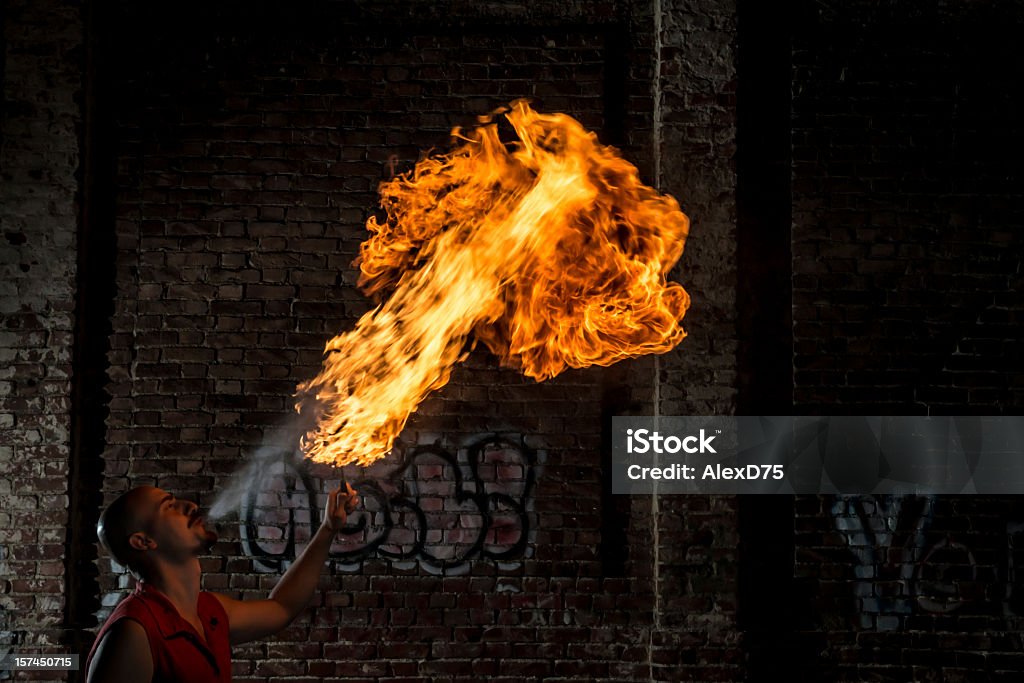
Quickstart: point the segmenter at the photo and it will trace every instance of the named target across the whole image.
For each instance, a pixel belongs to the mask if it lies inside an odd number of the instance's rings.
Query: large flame
[[[686,336],[679,322],[690,304],[684,288],[665,279],[682,252],[689,224],[675,200],[642,184],[634,167],[566,114],[543,115],[517,100],[505,114],[519,140],[502,143],[493,117],[482,118],[480,127],[468,133],[452,132],[458,146],[448,154],[422,159],[411,172],[383,184],[380,189],[386,221],[368,220],[371,237],[360,249],[361,285],[369,294],[391,293],[384,303],[362,317],[353,329],[328,341],[321,373],[298,387],[297,410],[313,416],[317,424],[302,439],[306,456],[320,463],[367,465],[387,454],[410,415],[430,391],[445,385],[471,338],[481,341],[504,362],[541,381],[567,369],[610,364],[632,356],[669,351]]]

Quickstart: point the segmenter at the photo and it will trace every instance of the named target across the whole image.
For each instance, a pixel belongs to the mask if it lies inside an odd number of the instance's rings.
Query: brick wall
[[[63,615],[68,489],[67,472],[71,441],[70,391],[76,264],[76,205],[83,39],[80,10],[74,2],[5,2],[0,75],[3,91],[0,130],[0,336],[0,651],[59,651]]]
[[[325,469],[298,470],[275,460],[274,440],[286,435],[295,384],[316,372],[324,342],[368,310],[351,267],[381,180],[410,167],[424,150],[446,146],[450,129],[517,97],[530,97],[545,111],[569,111],[649,171],[650,90],[630,90],[650,72],[648,13],[596,7],[515,11],[516,28],[500,10],[466,12],[461,26],[414,12],[390,17],[386,29],[370,14],[355,17],[326,9],[315,17],[290,9],[240,20],[235,14],[146,15],[126,9],[117,18],[139,42],[119,45],[116,77],[118,293],[111,340],[105,490],[108,499],[135,484],[152,483],[210,504],[246,459],[260,454],[264,465],[238,504],[245,524],[225,523],[218,557],[206,563],[206,587],[249,598],[267,593],[294,547],[301,551],[321,490],[337,477]],[[266,680],[285,675],[351,680],[528,679],[645,680],[650,677],[652,604],[649,501],[610,501],[601,476],[603,417],[611,404],[644,411],[645,396],[629,395],[643,361],[620,367],[618,384],[598,370],[571,372],[540,386],[498,366],[489,354],[475,353],[411,420],[398,453],[381,466],[344,473],[365,493],[367,530],[343,539],[308,614],[280,636],[235,651],[236,680]],[[101,589],[108,609],[128,581],[101,558]],[[464,489],[507,498],[461,499],[457,473]]]
[[[1021,78],[1020,8],[996,3],[939,3],[933,6],[859,2],[800,5],[793,27],[793,275],[794,397],[798,412],[860,414],[1015,414],[1020,410],[1022,372],[1019,340],[1022,177],[1020,122],[1024,104],[1016,85]],[[1017,499],[969,496],[949,498],[796,499],[792,628],[799,632],[795,672],[838,680],[1015,680],[1021,671],[1019,550],[1022,509]]]
[[[103,618],[129,582],[102,556],[98,590],[85,568],[93,548],[87,477],[68,475],[100,461],[107,500],[130,486],[152,482],[209,505],[240,480],[232,474],[245,462],[250,476],[232,499],[216,557],[205,561],[206,587],[245,597],[265,594],[303,543],[335,472],[297,466],[286,457],[294,385],[317,371],[323,343],[369,309],[351,266],[380,182],[447,142],[449,129],[516,97],[531,96],[542,109],[570,111],[637,163],[645,179],[678,197],[693,225],[677,276],[694,298],[679,351],[533,384],[477,351],[413,418],[394,457],[373,469],[344,472],[364,493],[363,527],[340,540],[309,611],[281,635],[236,651],[236,680],[561,680],[1009,680],[1019,673],[1023,507],[1013,498],[775,498],[764,504],[724,497],[612,497],[605,479],[611,414],[715,414],[784,402],[780,388],[758,386],[757,363],[791,367],[796,412],[893,413],[1013,413],[1021,396],[1018,302],[1021,201],[1019,9],[948,3],[926,10],[872,2],[796,4],[792,22],[731,2],[469,4],[458,2],[289,8],[183,5],[170,12],[107,3],[86,27],[102,58],[82,75],[82,16],[62,4],[5,4],[2,187],[3,319],[0,438],[4,640],[63,650],[96,599]],[[76,189],[86,194],[82,235],[115,260],[116,296],[92,287],[86,296],[114,303],[109,341],[109,416],[100,422],[105,452],[86,455],[71,418],[88,414],[71,383],[72,333],[88,338],[75,311]],[[785,248],[772,236],[773,261],[791,248],[792,291],[752,286],[759,245],[743,215],[765,200],[793,222]],[[737,198],[735,189],[784,162],[778,150],[734,144],[744,131],[792,141],[792,181]],[[792,89],[792,120],[750,126],[753,91],[787,107]],[[101,365],[78,345],[74,378],[95,377]],[[792,49],[792,58],[750,33],[760,21]],[[94,153],[78,151],[82,102]],[[775,355],[751,352],[759,334],[773,335]],[[744,90],[743,79],[765,75],[772,85]],[[762,48],[772,50],[760,71],[748,67]],[[108,316],[83,303],[96,326]]]
[[[911,413],[963,411],[967,405],[986,413],[1010,411],[1021,399],[1016,328],[1019,323],[1021,184],[1020,96],[1011,85],[1019,74],[1020,50],[1010,36],[1021,20],[1019,11],[957,4],[927,10],[876,7],[874,3],[855,3],[842,10],[806,8],[799,20],[794,51],[793,159],[794,171],[793,259],[796,404],[847,411],[867,406]],[[861,20],[863,30],[851,30],[847,21]]]

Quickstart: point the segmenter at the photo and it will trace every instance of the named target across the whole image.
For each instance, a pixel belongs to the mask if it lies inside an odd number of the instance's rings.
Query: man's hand
[[[339,487],[328,495],[325,511],[323,526],[336,533],[346,525],[348,515],[354,511],[360,502],[359,497],[355,490],[346,482],[344,491]]]

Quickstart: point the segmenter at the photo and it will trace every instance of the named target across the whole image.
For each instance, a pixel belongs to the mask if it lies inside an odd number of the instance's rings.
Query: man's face
[[[199,513],[198,507],[194,502],[178,499],[172,494],[158,488],[147,489],[139,506],[141,530],[155,541],[157,550],[169,557],[185,557],[198,555],[208,550],[217,539],[217,534],[205,527],[205,520]]]

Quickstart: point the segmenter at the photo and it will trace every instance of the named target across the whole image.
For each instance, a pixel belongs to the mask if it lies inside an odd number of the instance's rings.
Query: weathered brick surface
[[[831,680],[862,680],[868,675],[890,679],[929,680],[957,677],[963,680],[1009,680],[1016,668],[1013,662],[1024,616],[1018,572],[1024,508],[1016,498],[982,497],[903,497],[881,496],[844,499],[798,497],[796,507],[796,634],[794,648],[804,655],[789,666],[789,672],[819,673]]]
[[[0,81],[3,87],[0,158],[0,455],[0,650],[49,651],[59,647],[61,632],[67,500],[67,469],[70,441],[70,385],[74,298],[76,219],[76,173],[79,157],[82,24],[76,2],[6,2],[4,12]]]
[[[659,176],[660,188],[678,198],[691,223],[686,249],[674,275],[692,295],[692,306],[683,322],[690,334],[678,348],[658,360],[658,412],[667,415],[734,414],[736,395],[736,236],[735,223],[736,57],[736,6],[734,2],[661,2],[660,32],[656,39],[660,57],[657,105]],[[656,608],[657,627],[652,642],[652,679],[657,680],[739,680],[744,676],[736,617],[738,527],[734,497],[662,496],[658,502],[656,573],[660,586]]]
[[[865,414],[1013,414],[1019,412],[1022,384],[1020,271],[1023,173],[1020,125],[1024,101],[1014,84],[1021,79],[1020,7],[986,3],[888,4],[857,2],[826,6],[801,5],[793,25],[793,260],[794,378],[796,411]],[[1024,511],[1016,498],[966,497],[948,498],[796,499],[793,595],[796,663],[789,671],[834,680],[1010,680],[1020,676],[1020,532]]]
[[[117,215],[119,288],[112,340],[105,490],[107,497],[148,481],[211,504],[234,470],[283,429],[296,383],[316,372],[325,340],[350,326],[371,304],[356,288],[352,264],[381,180],[408,168],[426,150],[446,146],[450,129],[517,97],[530,97],[545,111],[568,111],[602,135],[620,140],[630,157],[649,170],[650,89],[635,87],[651,74],[646,18],[625,18],[613,7],[587,12],[542,7],[525,14],[518,29],[510,29],[500,10],[488,17],[468,10],[465,28],[397,16],[387,30],[334,13],[313,24],[290,13],[247,22],[211,15],[188,33],[128,31],[140,40],[119,62]],[[618,520],[622,542],[610,548],[601,531],[607,522],[601,473],[602,393],[612,392],[599,370],[572,372],[539,386],[476,352],[413,417],[396,457],[367,471],[351,469],[344,474],[364,489],[366,530],[338,541],[335,558],[308,613],[282,635],[236,651],[236,680],[264,680],[287,676],[348,680],[464,680],[485,675],[496,680],[646,680],[650,677],[653,605],[647,500]],[[253,490],[251,535],[227,523],[218,557],[206,563],[206,586],[249,598],[266,593],[280,574],[279,553],[289,554],[290,535],[301,550],[319,494],[337,475],[314,468],[309,492],[302,477],[271,463]],[[126,582],[104,558],[102,585],[108,607]],[[492,496],[483,502],[460,499],[456,471],[468,489]],[[127,11],[120,21],[175,24],[176,18],[137,16]],[[482,438],[498,433],[505,445],[474,451]],[[399,494],[418,509],[389,507],[387,501]],[[608,88],[630,94],[627,102],[609,101]]]
[[[283,634],[236,650],[235,680],[472,680],[805,680],[1010,680],[1019,677],[1024,511],[1015,498],[797,499],[781,513],[792,552],[771,554],[780,598],[754,603],[779,609],[776,634],[763,613],[746,633],[743,583],[764,564],[736,547],[750,534],[732,497],[615,498],[602,477],[611,414],[727,414],[737,409],[736,328],[750,302],[737,296],[737,272],[748,265],[736,247],[736,43],[745,5],[730,2],[444,3],[249,8],[245,13],[190,4],[166,13],[128,3],[105,6],[107,71],[100,73],[114,130],[117,287],[113,324],[104,479],[107,500],[136,483],[155,483],[211,505],[244,461],[259,464],[234,508],[249,524],[225,523],[217,555],[204,561],[206,587],[245,597],[266,595],[294,550],[301,550],[334,472],[290,467],[280,461],[295,384],[316,372],[325,339],[350,326],[372,304],[356,290],[352,264],[381,180],[408,168],[426,149],[445,147],[450,129],[518,96],[531,96],[542,109],[569,111],[623,149],[648,181],[675,195],[692,221],[690,241],[675,276],[693,295],[687,338],[677,352],[533,384],[478,351],[417,411],[394,458],[371,469],[344,472],[365,492],[360,528],[340,538],[310,609]],[[971,3],[916,7],[856,2],[798,4],[793,25],[792,329],[794,402],[798,411],[1012,413],[1020,398],[1019,287],[1021,180],[1019,9]],[[65,591],[65,543],[92,543],[91,529],[66,528],[71,358],[82,18],[75,7],[8,2],[4,19],[1,306],[0,519],[4,578],[0,632],[57,650]],[[129,582],[104,556],[101,560],[103,617]]]

